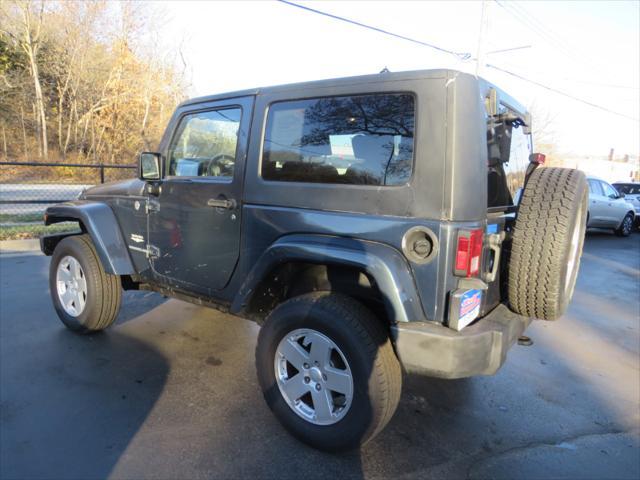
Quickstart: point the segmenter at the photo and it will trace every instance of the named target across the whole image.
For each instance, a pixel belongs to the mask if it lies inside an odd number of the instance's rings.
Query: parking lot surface
[[[534,322],[527,333],[535,342],[531,347],[514,346],[504,367],[494,376],[451,381],[405,376],[402,400],[395,416],[384,432],[359,451],[341,455],[328,455],[303,446],[282,429],[263,402],[255,376],[253,354],[258,328],[251,322],[147,292],[127,292],[118,324],[102,334],[81,337],[65,330],[53,311],[48,290],[48,258],[34,253],[0,254],[0,478],[321,478],[640,478],[640,233],[621,239],[607,233],[588,233],[577,288],[569,313],[557,322]]]

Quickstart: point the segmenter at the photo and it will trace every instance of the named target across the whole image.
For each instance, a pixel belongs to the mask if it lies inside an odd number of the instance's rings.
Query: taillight
[[[542,165],[545,163],[546,159],[546,155],[541,153],[531,153],[529,157],[529,161],[532,163],[539,164],[537,165]]]
[[[459,230],[458,235],[455,262],[454,273],[459,276],[471,277],[475,276],[479,273],[482,250],[483,233],[482,229],[476,229],[472,230]]]

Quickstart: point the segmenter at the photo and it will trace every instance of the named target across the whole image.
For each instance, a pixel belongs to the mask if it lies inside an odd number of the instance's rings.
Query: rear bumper
[[[459,378],[477,375],[490,375],[495,373],[505,361],[507,352],[531,322],[530,318],[521,316],[510,311],[505,305],[501,304],[474,324],[458,332],[445,326],[422,322],[409,322],[392,326],[392,336],[397,354],[406,371],[430,376],[445,378]]]

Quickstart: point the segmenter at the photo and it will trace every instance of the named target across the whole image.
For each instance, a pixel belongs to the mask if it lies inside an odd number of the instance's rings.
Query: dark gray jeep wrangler
[[[84,334],[106,329],[117,316],[123,289],[148,289],[251,319],[262,325],[255,354],[258,379],[269,407],[292,434],[316,448],[335,451],[356,447],[374,437],[392,417],[401,393],[402,370],[438,377],[455,378],[495,373],[506,359],[507,351],[534,318],[553,320],[564,313],[575,287],[586,222],[587,185],[583,174],[573,169],[537,168],[545,156],[532,152],[529,115],[515,100],[480,78],[450,70],[400,72],[257,89],[189,100],[178,107],[156,152],[140,155],[138,179],[88,188],[77,200],[49,207],[44,222],[78,221],[82,233],[42,237],[42,252],[51,256],[50,285],[53,303],[65,326]]]

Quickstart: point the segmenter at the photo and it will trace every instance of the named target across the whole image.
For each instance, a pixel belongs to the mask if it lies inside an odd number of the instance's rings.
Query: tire
[[[623,219],[620,225],[617,229],[613,229],[615,234],[620,237],[626,237],[630,235],[633,229],[634,220],[634,216],[630,211]]]
[[[271,312],[260,332],[256,349],[256,367],[259,383],[268,406],[286,429],[301,441],[317,449],[333,452],[343,452],[364,444],[380,432],[392,417],[400,400],[402,377],[401,368],[393,350],[388,334],[379,321],[367,308],[352,298],[345,295],[326,292],[316,292],[295,297],[282,303]],[[298,373],[290,370],[289,357],[280,357],[280,346],[294,341],[302,353],[301,362],[308,358],[308,370],[303,366]],[[318,367],[324,376],[314,375],[315,345],[326,345],[327,338],[335,347],[327,358],[332,360],[326,368]],[[347,393],[343,397],[331,390],[333,376],[323,377],[338,369],[351,378],[351,400]],[[285,397],[281,373],[286,363],[288,381],[308,379],[308,383],[299,383],[302,394],[293,394],[288,401]],[[333,397],[330,418],[322,415],[321,405],[314,401],[323,393]],[[303,344],[310,341],[310,348],[305,358]],[[314,384],[321,384],[322,390],[314,391]],[[325,340],[317,341],[318,334]],[[346,386],[339,390],[349,390]]]
[[[49,279],[50,292],[56,312],[66,327],[77,333],[91,333],[103,330],[111,325],[117,317],[120,308],[122,291],[120,277],[116,275],[107,274],[104,270],[89,235],[75,235],[64,238],[56,247],[53,253],[50,266]],[[74,276],[75,261],[81,267]],[[74,279],[77,289],[73,286]]]
[[[510,258],[508,268],[508,299],[512,310],[524,316],[554,321],[564,313],[571,299],[575,287],[584,240],[588,207],[588,190],[585,174],[577,170],[558,168],[538,168],[529,177],[519,206],[513,232]]]

